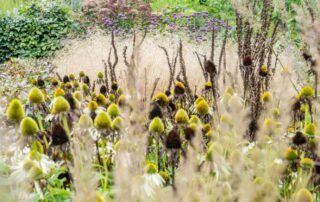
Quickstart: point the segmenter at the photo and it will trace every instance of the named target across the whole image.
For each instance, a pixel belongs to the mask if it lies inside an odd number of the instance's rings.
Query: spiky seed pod
[[[103,79],[104,75],[102,72],[98,72],[97,76],[99,80],[100,79]]]
[[[28,174],[29,178],[34,181],[39,180],[44,177],[44,175],[43,171],[40,167],[36,166],[34,166],[29,170]]]
[[[110,102],[114,102],[115,98],[115,95],[111,93],[108,95],[108,99]]]
[[[71,81],[70,80],[68,76],[66,74],[63,78],[63,83],[67,83]]]
[[[122,118],[118,116],[118,117],[115,118],[112,122],[112,129],[118,131],[119,129],[120,131],[122,127],[123,119]]]
[[[208,124],[204,124],[202,128],[202,131],[205,133],[209,132],[211,129],[211,128],[210,124],[206,123]]]
[[[107,99],[104,95],[100,93],[99,95],[98,93],[98,96],[96,98],[97,103],[101,106],[105,106],[107,103]]]
[[[297,131],[295,135],[294,135],[292,139],[292,143],[298,146],[302,145],[307,143],[307,138],[301,131]]]
[[[38,130],[38,126],[36,122],[31,118],[29,117],[25,117],[21,122],[20,127],[22,134],[22,135],[27,136],[31,136],[35,135]]]
[[[207,114],[209,110],[209,106],[207,102],[204,100],[200,101],[196,106],[196,109],[197,113],[201,115],[205,115]]]
[[[73,95],[74,97],[74,98],[78,100],[80,103],[83,99],[83,95],[80,91],[76,91],[76,93],[75,91]]]
[[[6,113],[7,115],[7,119],[14,122],[18,123],[21,119],[22,120],[25,114],[24,108],[23,107],[21,103],[18,99],[13,99],[10,103]]]
[[[56,79],[52,79],[51,81],[51,85],[55,87],[59,85],[59,83]]]
[[[60,96],[56,98],[55,99],[55,100],[53,104],[52,111],[53,114],[68,112],[70,111],[70,107],[69,103],[64,97]]]
[[[164,130],[164,125],[162,121],[159,117],[154,118],[150,123],[149,126],[149,132],[154,133],[162,133]]]
[[[205,63],[204,67],[207,73],[208,72],[210,74],[216,74],[217,72],[215,64],[210,60],[207,60]]]
[[[181,95],[185,93],[185,85],[181,82],[177,82],[174,88],[174,94],[179,95]]]
[[[197,126],[197,125],[193,123],[194,124],[191,124],[188,126],[184,128],[184,132],[186,140],[191,141],[194,137],[196,132]]]
[[[253,63],[251,56],[248,55],[244,57],[243,60],[243,65],[246,66],[251,66]]]
[[[206,100],[202,97],[198,97],[195,102],[196,105],[200,102],[204,100]]]
[[[111,123],[112,125],[111,119],[107,112],[102,111],[100,112],[99,112],[94,121],[94,125],[96,128],[101,130],[111,128]]]
[[[153,99],[153,101],[157,101],[160,105],[161,106],[165,106],[169,104],[169,100],[166,94],[161,92],[157,94],[156,94]]]
[[[79,73],[79,77],[82,78],[86,75],[85,74],[84,71],[80,71]]]
[[[176,114],[175,117],[175,122],[178,124],[186,124],[189,120],[189,118],[187,112],[183,109],[179,109]]]
[[[172,129],[167,136],[165,142],[166,148],[171,149],[180,149],[182,145],[181,139],[179,134],[176,129]]]
[[[305,125],[304,129],[304,133],[311,137],[314,137],[316,134],[316,129],[317,131],[316,126],[314,123],[307,123],[309,124]]]
[[[155,118],[156,117],[163,118],[163,114],[161,109],[159,105],[158,104],[154,104],[154,105],[149,113],[149,120],[151,120]]]
[[[67,133],[65,129],[61,123],[54,123],[51,129],[51,134],[50,132],[52,143],[51,141],[51,145],[55,146],[62,145],[68,142],[69,140]]]
[[[193,123],[197,125],[201,125],[202,123],[198,116],[196,115],[191,115],[189,122],[189,124]]]
[[[212,88],[212,82],[211,81],[207,81],[205,84],[205,90],[211,90]]]
[[[67,89],[71,89],[72,87],[72,86],[70,82],[67,82],[65,85],[66,90]]]
[[[75,110],[78,106],[77,106],[78,104],[76,100],[71,93],[68,93],[64,95],[64,97],[68,102],[70,106],[71,110]]]
[[[107,109],[107,112],[111,118],[114,118],[120,115],[120,111],[118,105],[113,103],[112,104],[111,103]]]
[[[310,191],[304,188],[301,189],[297,192],[293,194],[293,202],[313,202],[313,197]]]
[[[92,101],[89,102],[87,106],[88,109],[92,112],[97,110],[98,109],[98,105],[97,102],[92,100]]]
[[[261,96],[261,102],[265,103],[270,102],[270,101],[272,97],[270,92],[268,91],[264,92]]]
[[[81,87],[80,86],[79,82],[75,81],[73,83],[73,88],[77,89],[77,88]]]
[[[82,90],[84,93],[88,93],[89,91],[89,86],[88,85],[84,83],[83,85],[82,83]]]
[[[286,159],[291,161],[297,159],[298,158],[298,154],[297,150],[293,149],[294,148],[289,147],[286,152]]]
[[[314,96],[315,94],[315,93],[314,89],[310,86],[305,86],[300,90],[299,95],[300,97],[305,98],[309,98]]]
[[[268,74],[268,67],[266,65],[262,65],[259,70],[259,75],[263,77],[266,77]]]
[[[88,76],[84,76],[83,81],[85,84],[90,85],[90,80]]]
[[[60,96],[64,96],[65,95],[65,91],[63,89],[59,88],[57,88],[54,93],[54,96],[55,98]]]
[[[100,90],[100,93],[105,95],[107,93],[107,89],[105,85],[103,85],[101,86],[99,92]]]
[[[39,78],[37,81],[37,85],[40,87],[44,87],[45,83],[43,79]]]
[[[31,89],[28,95],[28,101],[33,104],[35,104],[44,103],[45,99],[43,94],[41,90],[38,88],[35,87]]]
[[[70,80],[73,81],[75,80],[75,75],[73,73],[69,75]]]
[[[148,163],[146,166],[145,171],[147,174],[156,174],[157,172],[157,166],[156,165],[152,163]]]
[[[111,85],[111,89],[114,91],[117,91],[118,89],[118,83],[117,82],[113,82]]]
[[[79,119],[78,123],[80,127],[80,128],[85,129],[93,127],[93,121],[90,116],[86,115],[87,114],[82,114]]]
[[[123,106],[126,105],[126,101],[127,103],[126,98],[124,95],[122,95],[120,96],[119,97],[117,101],[117,103],[119,106]]]

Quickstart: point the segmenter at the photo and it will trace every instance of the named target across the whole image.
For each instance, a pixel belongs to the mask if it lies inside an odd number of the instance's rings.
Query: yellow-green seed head
[[[67,82],[65,85],[66,90],[67,89],[71,89],[72,87],[72,86],[70,82]]]
[[[33,166],[29,171],[28,174],[29,178],[34,181],[38,180],[44,177],[44,174],[41,168],[37,166]]]
[[[117,104],[112,103],[112,105],[111,103],[107,109],[107,112],[111,118],[115,118],[115,117],[119,116],[120,112],[119,108]]]
[[[186,93],[185,92],[185,85],[181,82],[177,82],[174,88],[174,94],[179,95]]]
[[[297,192],[293,194],[293,202],[313,202],[313,197],[310,191],[304,188],[301,189]]]
[[[111,103],[112,102],[115,100],[115,95],[111,93],[108,95],[108,99]]]
[[[196,109],[197,113],[201,115],[205,115],[207,114],[209,110],[209,106],[207,102],[204,100],[200,101],[196,106]]]
[[[203,132],[206,133],[210,131],[211,129],[211,128],[210,124],[206,123],[208,124],[204,124],[202,128]]]
[[[204,100],[206,100],[202,97],[198,97],[195,102],[196,105],[200,102]]]
[[[306,125],[304,129],[304,133],[311,137],[314,137],[316,134],[317,129],[314,123],[310,123]]]
[[[79,82],[75,81],[73,82],[73,86],[75,89],[79,88],[80,85]]]
[[[80,91],[76,91],[76,93],[75,91],[73,95],[75,99],[76,98],[80,103],[83,99],[83,95]]]
[[[162,133],[164,130],[164,125],[162,121],[159,117],[155,117],[150,123],[149,126],[149,132],[154,133]]]
[[[79,119],[79,123],[78,121],[80,128],[84,129],[93,127],[93,122],[90,116],[86,115],[87,114],[82,114],[80,118]]]
[[[122,95],[123,93],[123,89],[122,88],[118,88],[117,93],[118,95]]]
[[[184,124],[188,123],[189,119],[187,112],[183,109],[179,109],[176,113],[175,118],[175,122],[179,124]]]
[[[107,103],[107,99],[104,95],[100,93],[100,94],[97,95],[96,99],[97,103],[101,106],[105,106]]]
[[[22,134],[22,135],[27,136],[31,136],[35,135],[38,130],[38,126],[36,122],[31,118],[29,117],[25,117],[21,122],[20,127]]]
[[[201,125],[202,123],[198,116],[196,115],[191,115],[189,122],[189,124],[193,123],[197,125]]]
[[[313,168],[314,162],[312,159],[308,158],[302,158],[300,161],[300,165],[304,168],[309,169]]]
[[[69,77],[71,81],[74,81],[75,79],[75,75],[74,74],[70,74]]]
[[[118,117],[115,118],[112,122],[112,129],[117,131],[122,129],[123,119],[122,118],[118,116]]]
[[[97,76],[98,78],[99,79],[103,79],[104,75],[102,72],[99,72]]]
[[[207,81],[205,84],[205,89],[207,90],[212,89],[212,82],[211,81]]]
[[[158,101],[160,105],[164,106],[169,104],[169,100],[166,94],[161,92],[157,94],[153,97],[153,101]]]
[[[101,130],[111,128],[111,123],[112,125],[111,119],[108,114],[107,112],[102,111],[100,112],[99,112],[94,121],[94,125],[96,128]]]
[[[314,89],[310,86],[304,86],[300,91],[299,96],[302,97],[309,98],[307,97],[312,97],[316,94],[315,93]]]
[[[170,179],[169,174],[168,173],[164,171],[160,171],[159,174],[161,176],[165,183],[169,183]]]
[[[117,104],[120,106],[122,106],[126,104],[126,97],[124,95],[120,95],[117,101]]]
[[[82,91],[86,93],[89,92],[89,86],[86,84],[82,84]]]
[[[54,96],[55,98],[61,96],[65,95],[65,91],[63,89],[59,88],[57,88],[54,93]]]
[[[268,73],[268,67],[266,65],[262,65],[260,69],[260,72],[264,73]]]
[[[65,83],[64,82],[60,82],[60,85],[59,83],[60,88],[64,88],[65,87]]]
[[[96,111],[98,109],[98,105],[97,102],[93,101],[90,101],[87,106],[90,111]]]
[[[287,149],[286,155],[286,159],[289,160],[294,160],[298,158],[298,154],[297,150],[293,149],[290,147]]]
[[[28,97],[28,101],[33,104],[36,104],[43,103],[45,100],[44,96],[42,92],[39,88],[35,87],[33,87],[30,91]]]
[[[266,103],[270,101],[272,97],[270,92],[267,91],[265,92],[261,95],[261,101],[264,103]]]
[[[23,119],[23,118],[25,114],[24,109],[21,103],[18,99],[13,99],[10,103],[8,108],[7,111],[7,119],[11,121],[16,122],[16,123]]]
[[[64,97],[60,96],[56,98],[55,99],[52,109],[52,113],[54,114],[68,112],[70,111],[70,105],[69,103]]]
[[[81,78],[85,76],[85,75],[84,71],[80,71],[79,74],[79,75]]]
[[[145,172],[149,174],[156,174],[157,172],[157,166],[156,165],[152,163],[148,163],[145,169]]]

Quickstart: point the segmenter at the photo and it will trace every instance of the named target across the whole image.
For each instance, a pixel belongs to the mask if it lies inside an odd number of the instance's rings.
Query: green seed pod
[[[113,102],[115,98],[115,95],[113,94],[109,94],[108,96],[108,100],[111,102]]]
[[[191,115],[189,122],[189,124],[193,123],[197,125],[201,125],[202,123],[198,116],[196,115]]]
[[[186,124],[189,120],[189,118],[187,112],[183,109],[179,109],[176,113],[175,118],[175,122],[179,124]]]
[[[84,129],[93,127],[93,122],[90,116],[84,114],[83,113],[79,119],[79,123],[78,121],[80,128]]]
[[[73,95],[75,99],[76,98],[80,103],[83,99],[83,95],[80,91],[76,91],[76,93],[75,91]]]
[[[267,91],[265,92],[261,95],[261,101],[264,103],[266,103],[270,101],[272,97],[270,92]]]
[[[28,97],[29,102],[33,104],[36,104],[43,103],[45,100],[44,96],[41,90],[35,87],[33,87],[30,91]]]
[[[65,91],[63,89],[59,88],[57,88],[54,93],[54,96],[55,98],[60,96],[64,96],[65,95]]]
[[[103,79],[104,75],[102,72],[99,72],[97,76],[98,78],[99,79]]]
[[[31,136],[35,135],[38,130],[38,128],[37,124],[33,119],[29,117],[25,117],[21,122],[20,127],[22,134],[22,135],[27,136]]]
[[[122,120],[122,118],[118,116],[118,117],[115,118],[112,122],[112,129],[118,131],[122,129],[123,118]]]
[[[286,159],[291,161],[297,159],[298,157],[298,152],[296,150],[291,148],[290,146],[287,150],[286,155]]]
[[[145,169],[145,172],[149,174],[156,174],[157,172],[157,166],[156,165],[152,163],[148,163]]]
[[[304,133],[311,137],[314,137],[316,135],[316,131],[317,131],[316,127],[314,123],[310,123],[306,125],[304,129]]]
[[[16,122],[16,123],[23,119],[23,118],[25,114],[24,109],[21,103],[18,99],[13,99],[10,103],[8,108],[7,111],[7,119],[11,121]]]
[[[29,171],[28,174],[29,178],[34,181],[38,180],[44,177],[44,174],[41,168],[37,166],[33,166]]]
[[[302,97],[309,98],[307,97],[312,97],[316,94],[315,93],[314,89],[310,86],[304,86],[300,91],[299,96]]]
[[[304,188],[301,189],[297,192],[293,194],[293,202],[313,202],[313,197],[310,191]]]
[[[94,121],[94,126],[98,129],[103,130],[101,129],[106,129],[111,128],[111,119],[108,114],[107,112],[102,111],[100,112],[99,112]]]
[[[162,121],[159,117],[156,117],[150,122],[149,127],[149,132],[156,133],[162,133],[164,130],[164,125]]]
[[[98,109],[98,105],[97,102],[93,101],[90,101],[87,106],[90,111],[96,111]]]
[[[70,111],[70,105],[68,101],[64,98],[65,97],[60,96],[56,98],[55,97],[55,101],[52,108],[52,113],[55,114],[59,113],[68,112]]]
[[[169,100],[166,94],[161,92],[159,93],[155,96],[154,95],[153,101],[155,101],[160,102],[158,103],[162,106],[164,106],[169,104]]]
[[[74,74],[70,74],[69,77],[70,80],[73,81],[75,80],[75,75]]]
[[[113,103],[107,108],[107,112],[111,118],[115,118],[115,117],[119,116],[120,112],[118,105],[117,105]]]
[[[209,110],[209,106],[207,102],[204,100],[200,101],[196,106],[196,109],[197,113],[201,115],[205,115],[207,114]]]
[[[97,103],[101,106],[105,106],[107,104],[107,100],[105,96],[104,95],[100,93],[99,95],[98,93],[98,96],[96,98]]]

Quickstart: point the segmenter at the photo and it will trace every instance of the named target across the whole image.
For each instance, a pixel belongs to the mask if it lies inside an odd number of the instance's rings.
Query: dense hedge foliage
[[[49,55],[62,47],[61,40],[62,39],[70,34],[70,33],[81,32],[81,29],[78,23],[73,20],[69,11],[66,7],[61,6],[57,4],[42,5],[36,4],[31,4],[19,10],[18,14],[0,17],[0,63],[1,63],[12,57],[20,57],[25,58],[29,57],[36,58],[44,57]]]

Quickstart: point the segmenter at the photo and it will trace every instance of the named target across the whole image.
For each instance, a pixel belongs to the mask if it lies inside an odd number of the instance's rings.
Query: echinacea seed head
[[[79,77],[83,78],[85,75],[84,71],[80,71],[79,73]]]
[[[51,85],[55,87],[59,85],[59,83],[56,79],[52,79],[51,81]]]
[[[149,113],[149,120],[151,120],[155,118],[156,117],[163,118],[163,115],[162,110],[158,104],[154,104],[152,108]]]
[[[116,131],[117,131],[121,130],[123,122],[123,119],[122,118],[118,116],[118,117],[115,118],[112,122],[112,129]]]
[[[98,109],[98,105],[97,102],[92,100],[92,101],[89,102],[87,106],[90,111],[92,112],[97,110]]]
[[[165,143],[166,147],[166,148],[171,149],[180,149],[182,145],[182,142],[179,134],[177,130],[177,129],[173,128],[175,129],[172,129],[166,137]]]
[[[180,95],[185,93],[185,85],[181,82],[177,82],[174,88],[174,94]]]
[[[71,89],[72,87],[72,86],[70,82],[67,82],[65,85],[66,90],[67,89]]]
[[[266,77],[268,74],[268,67],[266,65],[262,65],[259,70],[259,75],[263,77]]]
[[[79,117],[79,121],[78,123],[80,127],[80,128],[84,129],[93,127],[93,121],[90,116],[86,115],[87,114],[82,114],[80,118]]]
[[[211,128],[210,124],[207,123],[202,126],[202,131],[205,133],[209,132],[211,129]]]
[[[63,78],[63,83],[67,83],[71,81],[70,80],[68,76],[66,74]]]
[[[90,94],[92,99],[95,99],[97,97],[95,92],[91,92],[91,94]]]
[[[7,119],[16,123],[17,123],[21,120],[22,120],[25,114],[24,108],[23,107],[21,103],[18,99],[13,99],[10,103],[6,113],[7,115]]]
[[[118,83],[117,82],[113,82],[111,85],[111,89],[115,91],[119,90],[118,89]]]
[[[204,67],[207,73],[208,72],[210,74],[216,74],[217,71],[216,68],[215,64],[210,60],[207,60],[205,63]]]
[[[111,128],[111,123],[112,125],[111,119],[107,112],[103,111],[99,112],[94,121],[94,125],[96,128],[101,130]]]
[[[147,174],[156,174],[157,172],[157,166],[156,165],[152,163],[148,163],[146,166],[145,171]]]
[[[159,117],[154,118],[150,123],[149,126],[149,132],[154,133],[162,133],[164,130],[164,125],[162,121]]]
[[[78,102],[71,93],[68,93],[64,95],[64,97],[68,102],[70,106],[71,110],[75,110],[76,109],[79,107],[79,103]]]
[[[84,83],[83,85],[82,83],[82,91],[86,93],[88,93],[89,89],[89,86],[88,85]]]
[[[88,85],[90,84],[90,78],[86,75],[85,77],[84,75],[83,82]]]
[[[161,92],[157,94],[156,94],[153,99],[153,101],[157,101],[160,105],[161,106],[165,106],[169,104],[169,100],[166,94]]]
[[[75,91],[73,95],[80,103],[83,99],[83,94],[79,91]]]
[[[184,128],[184,132],[186,140],[191,141],[194,137],[196,132],[197,126],[196,124],[188,124],[190,125]]]
[[[100,93],[99,95],[98,93],[98,96],[96,98],[97,103],[101,106],[105,106],[107,103],[107,99],[104,95]]]
[[[309,98],[314,96],[315,94],[315,93],[314,89],[310,86],[304,86],[300,91],[299,96],[305,98]]]
[[[313,197],[310,191],[304,188],[301,189],[297,192],[293,194],[293,202],[313,202]]]
[[[62,145],[68,142],[69,140],[66,130],[61,123],[54,123],[51,129],[51,133],[50,133],[52,141],[52,146],[55,146]]]
[[[76,89],[80,87],[80,86],[79,82],[75,81],[73,83],[73,87]]]
[[[289,147],[286,152],[286,159],[291,161],[297,159],[298,158],[298,154],[297,150],[293,149],[294,148]]]
[[[37,81],[37,85],[41,88],[42,87],[44,87],[45,83],[43,79],[39,78]]]
[[[197,113],[201,115],[205,115],[207,114],[209,110],[209,106],[207,102],[204,100],[200,101],[196,106],[196,109]]]
[[[251,66],[253,63],[252,59],[250,55],[248,55],[244,57],[243,60],[243,65],[246,66]]]
[[[188,123],[191,124],[201,125],[202,123],[200,119],[197,115],[191,115],[190,119]]]
[[[183,109],[179,109],[176,113],[175,118],[175,122],[178,124],[184,124],[188,123],[189,119],[187,112]]]
[[[112,103],[112,104],[109,105],[107,109],[107,112],[111,118],[115,118],[115,117],[119,116],[120,112],[119,108],[117,104]]]
[[[69,75],[70,80],[73,81],[75,80],[75,75],[73,73]]]
[[[122,95],[123,93],[123,89],[122,88],[118,88],[117,93],[118,95]]]
[[[52,111],[53,114],[63,113],[65,112],[69,112],[70,110],[70,105],[69,103],[64,97],[60,96],[56,98],[55,99],[55,100],[53,104]]]
[[[98,76],[97,74],[98,79],[103,79],[104,75],[102,72],[98,72]]]
[[[33,104],[35,104],[44,103],[45,99],[43,94],[41,90],[38,88],[35,87],[31,89],[28,95],[28,101]]]
[[[293,137],[292,139],[292,143],[298,146],[302,145],[307,143],[308,140],[306,136],[303,132],[299,131],[297,131]]]
[[[35,135],[38,130],[38,126],[36,122],[31,118],[30,117],[26,117],[21,121],[20,126],[20,127],[22,134],[22,135],[27,136],[31,136]]]
[[[200,102],[204,100],[206,100],[202,97],[198,97],[195,102],[196,105]]]
[[[115,95],[111,93],[108,95],[108,99],[110,102],[114,102],[115,98]]]
[[[264,92],[261,96],[261,101],[264,103],[270,102],[271,98],[272,97],[270,92],[268,91]]]
[[[126,105],[126,101],[127,103],[126,98],[124,95],[120,95],[117,101],[117,103],[119,106],[123,106]]]
[[[308,123],[304,128],[304,133],[311,137],[314,137],[316,134],[317,129],[315,124],[313,123]]]
[[[100,90],[100,93],[105,95],[107,93],[107,89],[105,85],[103,85],[101,86],[99,92]]]
[[[205,90],[209,90],[212,89],[212,82],[211,81],[207,81],[205,84]]]
[[[54,96],[55,98],[60,96],[64,96],[65,95],[65,91],[63,89],[59,88],[57,88],[54,93]]]

